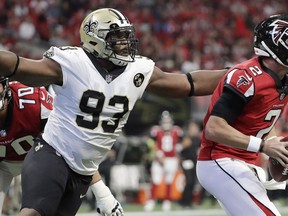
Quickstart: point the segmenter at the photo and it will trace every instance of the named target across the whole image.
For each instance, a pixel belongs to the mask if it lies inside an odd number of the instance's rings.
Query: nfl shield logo
[[[109,83],[113,80],[113,79],[112,75],[108,74],[105,76],[105,79],[108,84]]]

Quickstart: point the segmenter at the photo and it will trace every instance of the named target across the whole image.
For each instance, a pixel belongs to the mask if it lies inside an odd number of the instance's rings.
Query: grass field
[[[167,212],[168,211],[165,212],[161,210],[161,205],[157,204],[153,212],[147,212],[143,211],[143,205],[135,204],[123,204],[123,207],[125,212],[125,216],[226,216],[225,212],[224,212],[218,204],[219,203],[211,203],[211,201],[207,201],[200,205],[195,205],[188,209],[184,209],[179,206],[180,205],[174,204],[173,203],[172,207],[171,211]],[[81,207],[77,216],[101,216],[95,211],[93,211],[89,210],[89,206],[88,205],[84,203]],[[283,200],[282,201],[278,201],[275,204],[280,212],[282,216],[288,216],[288,207]]]
[[[180,205],[174,204],[173,203],[172,207],[171,211],[167,212],[165,212],[161,211],[161,205],[157,204],[153,212],[147,212],[143,211],[143,205],[133,204],[124,204],[123,207],[125,211],[125,216],[193,216],[224,216],[226,215],[217,202],[212,204],[210,200],[207,200],[209,201],[205,201],[202,205],[195,205],[188,209],[184,209],[179,206]],[[90,212],[88,206],[82,205],[78,215],[76,216],[94,216],[98,213],[94,211]],[[288,206],[285,206],[284,201],[278,201],[278,202],[274,204],[276,205],[282,216],[288,216]]]

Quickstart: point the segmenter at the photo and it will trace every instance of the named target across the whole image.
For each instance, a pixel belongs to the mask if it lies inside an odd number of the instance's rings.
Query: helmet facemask
[[[3,90],[0,94],[0,111],[2,111],[9,103],[12,97],[12,93],[10,88],[9,85],[9,79],[7,78],[0,78],[0,84],[2,85],[3,89]]]
[[[134,32],[135,32],[133,27],[129,27],[123,27],[125,28],[118,27],[114,29],[109,30],[109,32],[106,37],[106,49],[110,54],[107,58],[116,65],[120,66],[124,66],[129,62],[133,62],[136,54],[137,52],[137,47],[138,41],[135,37]],[[120,48],[124,46],[126,48]]]

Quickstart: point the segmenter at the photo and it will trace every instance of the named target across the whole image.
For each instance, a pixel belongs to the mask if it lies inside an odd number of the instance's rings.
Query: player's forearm
[[[17,64],[18,58],[16,54],[9,51],[0,51],[0,76],[6,76],[4,77],[11,76],[15,70],[16,68],[17,70]]]
[[[227,71],[227,69],[222,69],[224,70],[202,70],[190,72],[191,73],[194,85],[194,95],[197,96],[208,95],[212,94],[219,82],[223,76]]]
[[[209,140],[213,141],[217,143],[221,143],[229,146],[246,150],[248,147],[250,137],[245,135],[239,131],[229,125],[224,119],[214,116],[210,116],[210,117],[205,127],[205,137]]]
[[[101,176],[99,172],[100,171],[95,171],[97,172],[93,175],[92,180],[90,184],[91,185],[92,185],[97,182],[101,180]]]

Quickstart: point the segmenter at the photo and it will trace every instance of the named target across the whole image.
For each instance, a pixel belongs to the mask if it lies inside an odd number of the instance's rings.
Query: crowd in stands
[[[287,8],[288,0],[276,0],[271,5],[271,0],[258,0],[256,5],[255,1],[247,0],[181,0],[177,1],[171,0],[117,0],[113,1],[107,0],[1,0],[0,5],[0,44],[10,50],[16,51],[21,55],[38,58],[42,56],[41,48],[45,49],[52,45],[80,45],[79,36],[79,27],[83,19],[88,12],[103,7],[112,7],[118,9],[125,14],[135,26],[137,35],[140,39],[139,53],[155,60],[159,67],[172,71],[179,69],[184,72],[199,68],[204,69],[219,69],[251,57],[253,53],[251,46],[253,39],[251,34],[255,24],[268,15],[284,12]],[[31,44],[35,44],[38,49],[31,50]]]

